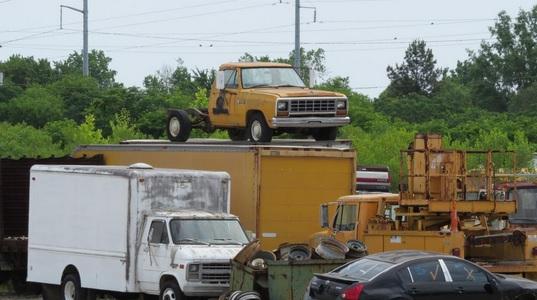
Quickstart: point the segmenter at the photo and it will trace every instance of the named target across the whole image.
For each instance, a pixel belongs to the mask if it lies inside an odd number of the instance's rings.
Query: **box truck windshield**
[[[172,238],[175,244],[227,244],[240,245],[248,243],[248,239],[241,226],[237,220],[223,220],[189,219],[175,219],[170,222],[170,226]]]

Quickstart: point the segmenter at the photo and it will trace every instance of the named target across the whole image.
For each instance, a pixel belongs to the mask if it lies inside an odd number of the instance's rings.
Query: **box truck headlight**
[[[198,264],[190,264],[188,265],[187,280],[190,281],[199,281],[200,279],[200,265]]]

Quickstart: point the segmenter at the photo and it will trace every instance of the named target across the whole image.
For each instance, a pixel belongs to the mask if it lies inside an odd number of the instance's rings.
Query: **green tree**
[[[120,113],[116,114],[114,118],[110,123],[111,130],[111,134],[108,138],[108,143],[118,143],[125,140],[132,139],[143,139],[147,137],[138,131],[135,126],[131,124],[130,116],[126,110],[122,110]]]
[[[89,69],[90,77],[94,78],[101,87],[111,87],[115,82],[116,71],[111,69],[109,65],[112,60],[111,58],[106,56],[102,50],[91,50],[88,55],[89,63]],[[61,76],[70,75],[78,75],[82,74],[83,59],[81,54],[75,51],[74,53],[70,54],[68,58],[64,61],[55,62],[55,67],[57,71]]]
[[[436,68],[436,61],[431,49],[427,49],[425,41],[419,40],[415,40],[410,44],[405,53],[404,61],[401,65],[397,64],[393,67],[388,65],[387,69],[388,77],[391,81],[389,86],[385,92],[392,96],[402,96],[411,94],[426,95],[431,95],[437,86],[438,82],[445,73],[445,70]]]
[[[64,117],[71,119],[79,123],[83,122],[86,114],[93,101],[101,96],[101,90],[96,80],[90,77],[84,77],[81,75],[67,75],[62,77],[62,79],[52,84],[51,89],[63,99],[66,109]]]
[[[527,12],[521,9],[515,21],[504,11],[500,12],[495,25],[489,28],[492,38],[492,42],[483,42],[478,52],[470,52],[468,60],[459,63],[456,72],[461,81],[473,87],[480,106],[485,109],[502,112],[507,110],[511,98],[519,92],[529,87],[537,81],[537,25],[537,5]]]
[[[17,123],[25,123],[37,127],[43,127],[47,122],[62,119],[64,112],[64,104],[61,98],[60,98],[45,88],[40,86],[32,86],[25,90],[23,94],[6,102],[0,104],[0,119],[14,124]]]
[[[43,131],[34,128],[25,124],[18,124],[14,125],[7,123],[0,123],[0,158],[11,158],[16,159],[24,157],[30,157],[35,158],[40,157],[44,158],[54,156],[63,156],[63,152],[60,147],[52,142],[52,138]]]
[[[0,69],[4,74],[6,80],[15,85],[25,88],[33,84],[42,84],[40,85],[48,84],[58,79],[49,61],[45,59],[35,59],[32,56],[26,57],[19,55],[13,55],[6,60],[7,61],[0,62]]]

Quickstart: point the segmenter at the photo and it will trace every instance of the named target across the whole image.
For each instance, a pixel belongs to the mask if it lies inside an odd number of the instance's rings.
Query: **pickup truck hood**
[[[305,89],[301,88],[295,88],[284,87],[280,88],[257,88],[254,90],[250,90],[249,93],[254,94],[259,94],[272,95],[283,98],[288,97],[345,97],[344,94],[328,91],[317,90],[306,88]]]
[[[175,254],[175,262],[181,261],[204,260],[228,260],[233,258],[242,248],[242,246],[231,246],[213,245],[209,247],[205,246],[201,247],[196,245],[197,246],[182,246],[176,247],[177,251]]]

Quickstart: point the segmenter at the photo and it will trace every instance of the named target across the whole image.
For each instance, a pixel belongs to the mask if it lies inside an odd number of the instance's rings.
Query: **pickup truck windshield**
[[[266,87],[305,87],[305,85],[294,69],[290,68],[246,68],[242,70],[242,82],[243,88]]]
[[[248,240],[242,228],[237,220],[203,219],[175,219],[170,222],[170,229],[173,241],[176,244],[214,244],[237,245],[247,244]]]

